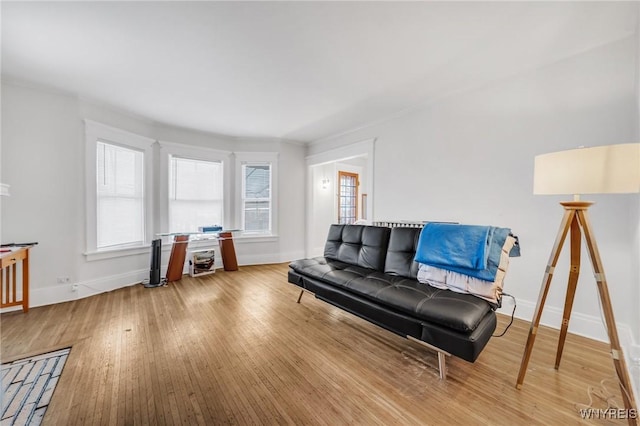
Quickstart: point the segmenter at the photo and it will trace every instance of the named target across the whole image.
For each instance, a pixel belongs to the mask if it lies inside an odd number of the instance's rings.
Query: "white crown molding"
[[[231,136],[232,140],[237,142],[260,143],[285,143],[297,145],[302,146],[306,146],[307,142],[290,139],[277,137],[270,137],[266,136],[262,137],[258,136]]]
[[[277,161],[279,157],[279,152],[275,151],[262,152],[250,151],[233,151],[237,161],[245,162],[243,161],[262,162],[268,162]]]
[[[25,80],[10,74],[2,74],[1,79],[2,84],[9,86],[17,87],[44,92],[47,93],[71,98],[80,99],[79,95],[73,91],[62,89],[47,85]]]
[[[433,106],[453,97],[489,88],[503,82],[523,76],[574,57],[578,56],[610,44],[616,43],[631,37],[637,37],[637,32],[633,33],[626,33],[606,41],[571,53],[572,54],[563,55],[524,69],[517,70],[509,74],[501,76],[493,80],[468,85],[451,89],[422,100],[395,112],[387,114],[360,124],[331,134],[307,143],[308,147],[320,145],[349,135],[365,129],[371,128]]]
[[[376,138],[371,138],[352,143],[347,145],[343,145],[336,148],[309,155],[305,157],[307,166],[315,166],[337,161],[340,161],[364,155],[369,155],[373,157]]]
[[[161,150],[181,152],[203,153],[218,154],[224,156],[229,156],[233,154],[233,151],[222,150],[205,146],[199,145],[185,144],[167,141],[165,140],[157,140]]]
[[[75,99],[79,102],[109,111],[138,121],[153,128],[154,133],[164,130],[187,132],[210,138],[220,139],[222,141],[232,143],[252,142],[259,143],[284,143],[303,147],[307,146],[307,142],[290,139],[275,137],[239,136],[213,132],[173,124],[159,121],[110,104],[95,98],[80,94],[76,92],[22,79],[12,75],[3,74],[1,77],[1,82],[6,85],[44,92],[51,94]]]
[[[96,134],[99,140],[102,135],[107,139],[115,139],[111,141],[118,144],[118,139],[123,138],[127,139],[127,143],[144,145],[142,146],[146,147],[153,144],[157,141],[155,139],[132,132],[111,126],[89,119],[84,118],[84,122],[86,126],[86,134],[87,138],[91,134]]]

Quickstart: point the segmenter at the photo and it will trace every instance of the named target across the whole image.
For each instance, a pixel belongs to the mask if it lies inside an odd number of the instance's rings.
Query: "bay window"
[[[237,198],[238,222],[245,235],[250,234],[275,235],[277,233],[275,215],[277,202],[276,196],[277,192],[274,184],[277,180],[277,153],[258,153],[236,152],[236,174],[239,185],[239,193]]]
[[[144,153],[138,150],[123,147],[104,142],[97,141],[97,185],[96,189],[97,197],[97,226],[96,230],[97,238],[96,248],[99,250],[114,247],[130,245],[141,245],[145,242],[144,170]]]
[[[185,158],[169,155],[169,232],[197,232],[200,226],[223,225],[223,174],[222,163],[218,161],[208,161]]]
[[[89,258],[103,258],[98,253],[118,251],[134,248],[142,248],[149,243],[153,234],[152,197],[151,192],[153,187],[152,162],[152,147],[154,140],[85,119],[87,188],[86,189],[86,224],[87,246],[86,253]]]
[[[229,200],[230,196],[229,161],[230,152],[163,141],[159,141],[160,160],[159,167],[160,184],[159,189],[159,212],[160,224],[158,233],[198,232],[200,227],[218,225],[228,229],[232,224],[229,219],[231,217]]]

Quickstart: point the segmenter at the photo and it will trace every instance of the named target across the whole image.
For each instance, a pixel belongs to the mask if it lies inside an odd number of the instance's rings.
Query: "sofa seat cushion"
[[[476,329],[478,325],[491,309],[489,303],[472,295],[456,293],[448,290],[437,289],[419,282],[413,279],[385,274],[379,271],[352,265],[342,262],[321,257],[310,259],[305,259],[293,262],[289,266],[296,272],[348,290],[380,303],[387,307],[412,315],[421,320],[434,323],[457,330],[468,333]]]
[[[305,276],[321,280],[327,283],[345,288],[349,282],[356,278],[366,277],[375,272],[373,269],[365,268],[342,262],[338,260],[328,259],[324,257],[317,257],[315,258],[298,260],[291,263],[290,266],[293,270]]]

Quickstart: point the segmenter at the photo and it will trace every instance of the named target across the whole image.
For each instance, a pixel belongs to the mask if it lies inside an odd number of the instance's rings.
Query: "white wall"
[[[336,168],[336,163],[334,162],[310,167],[310,178],[311,204],[308,218],[310,223],[308,233],[309,237],[307,255],[310,257],[319,256],[323,253],[328,231],[330,225],[337,222],[336,209],[336,195],[337,191],[336,182],[337,173]],[[321,182],[325,178],[330,179],[327,187],[323,188]]]
[[[46,288],[53,289],[63,297],[73,296],[68,285],[63,288],[57,286],[56,277],[68,277],[74,282],[83,279],[83,272],[78,267],[83,263],[84,239],[84,192],[83,169],[84,150],[77,101],[70,97],[8,85],[2,85],[2,179],[12,185],[12,195],[2,206],[2,242],[23,242],[38,241],[39,245],[31,250],[31,299],[37,304],[40,289]],[[111,275],[116,271],[140,269],[135,259],[118,259],[111,271],[105,270],[105,274]]]
[[[630,37],[487,86],[451,96],[397,118],[328,140],[312,144],[308,154],[319,156],[324,150],[333,149],[364,139],[375,138],[374,220],[439,220],[510,227],[520,238],[523,257],[512,259],[504,290],[518,298],[518,316],[531,320],[544,272],[563,212],[558,202],[567,197],[532,196],[533,159],[537,154],[588,145],[612,144],[633,141],[638,133],[636,111],[635,72],[636,38]],[[591,209],[591,218],[607,274],[617,320],[623,332],[621,339],[628,344],[632,333],[638,336],[637,307],[637,278],[628,265],[638,265],[637,255],[633,258],[634,231],[638,226],[637,195],[589,197],[598,203]],[[571,331],[602,339],[606,337],[600,318],[596,288],[587,254],[583,252],[583,266],[571,322]],[[560,260],[545,310],[544,323],[559,327],[569,266],[566,249]]]
[[[635,242],[633,254],[634,261],[631,265],[635,274],[634,282],[638,285],[634,286],[636,291],[635,299],[640,307],[640,196],[638,196],[636,206],[635,217],[637,217],[636,223]],[[635,115],[636,121],[636,133],[633,141],[640,143],[640,8],[638,9],[637,28],[635,65],[636,77],[636,111]],[[635,323],[640,325],[640,309],[635,309],[636,314]],[[635,336],[636,342],[640,342],[640,326],[635,331]],[[640,358],[640,352],[636,355]]]
[[[306,196],[306,257],[312,257],[322,255],[330,223],[335,223],[337,219],[337,189],[338,163],[350,168],[354,166],[362,173],[361,192],[368,193],[367,206],[367,219],[371,220],[373,216],[373,189],[374,161],[375,139],[370,138],[351,142],[334,149],[317,150],[306,158],[307,177]],[[331,181],[326,189],[321,189],[321,180],[326,177]]]
[[[310,203],[307,218],[309,224],[307,232],[307,249],[306,256],[313,257],[322,255],[330,225],[336,223],[338,219],[338,202],[339,190],[338,171],[344,171],[358,174],[360,184],[358,198],[358,219],[362,218],[362,210],[361,195],[369,190],[369,177],[367,156],[356,157],[323,163],[317,165],[309,166],[308,174],[310,181],[308,187]],[[322,182],[325,178],[329,180],[326,188],[322,188]]]
[[[630,265],[632,272],[632,282],[635,283],[634,289],[636,293],[632,293],[632,299],[636,301],[638,307],[640,304],[640,195],[638,195],[634,210],[631,216],[636,218],[635,223],[635,237],[632,252],[632,261]],[[639,7],[636,25],[636,44],[635,67],[636,111],[635,110],[636,132],[632,142],[640,143],[640,9]],[[635,340],[639,345],[634,355],[636,359],[636,396],[640,388],[640,309],[634,309],[635,314],[634,323],[639,325],[634,330],[634,336]]]
[[[159,124],[93,104],[59,92],[4,82],[2,86],[2,149],[0,181],[11,184],[12,196],[4,199],[2,205],[2,242],[38,241],[39,245],[32,249],[31,274],[31,306],[60,302],[135,283],[148,276],[149,253],[88,262],[84,255],[86,243],[85,218],[84,129],[82,120],[86,118],[156,139],[233,151],[247,151],[259,147],[259,151],[275,151],[279,153],[278,209],[279,213],[279,236],[257,242],[237,241],[236,250],[239,264],[281,262],[304,256],[304,146],[276,141],[259,142],[234,140]],[[69,277],[70,284],[57,284],[57,277]],[[71,292],[71,283],[81,284],[78,292]],[[165,266],[168,259],[166,251],[162,256]],[[160,223],[156,216],[153,223]]]
[[[304,146],[284,142],[272,143],[265,142],[256,144],[241,144],[235,149],[262,151],[271,150],[279,152],[278,163],[278,231],[279,237],[277,242],[247,243],[236,238],[236,249],[238,260],[241,265],[283,262],[303,258],[305,253],[305,202],[304,198],[305,188],[305,172],[304,155],[306,150]]]

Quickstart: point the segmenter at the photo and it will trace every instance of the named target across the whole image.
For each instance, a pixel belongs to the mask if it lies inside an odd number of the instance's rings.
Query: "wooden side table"
[[[174,233],[166,233],[156,234],[159,236],[173,236],[173,242],[167,270],[166,279],[167,282],[179,281],[182,277],[187,249],[191,235],[207,235],[218,239],[219,244],[219,248],[225,271],[238,271],[238,265],[233,240],[232,232],[240,230],[234,229],[213,233],[192,232]]]
[[[24,313],[28,312],[29,308],[29,251],[32,246],[13,248],[10,252],[4,253],[0,253],[1,278],[0,283],[0,308],[17,306],[21,306]],[[22,269],[22,290],[20,300],[17,289],[17,264],[21,261]]]

